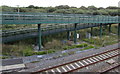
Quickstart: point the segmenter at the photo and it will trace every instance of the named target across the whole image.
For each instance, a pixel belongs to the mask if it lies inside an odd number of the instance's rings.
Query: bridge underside
[[[39,51],[41,48],[41,36],[50,35],[48,34],[53,34],[57,33],[62,32],[74,31],[74,41],[76,44],[76,30],[78,30],[86,28],[95,27],[100,26],[100,38],[102,35],[102,25],[110,24],[113,23],[120,23],[120,21],[118,20],[120,20],[119,16],[113,16],[97,15],[93,15],[77,14],[61,14],[45,13],[19,13],[15,12],[13,13],[7,12],[3,12],[0,16],[1,17],[3,18],[1,19],[0,20],[4,26],[4,24],[17,24],[19,24],[17,25],[24,24],[38,24],[38,32],[34,32],[25,34],[16,35],[5,37],[2,38],[3,43],[11,42],[14,41],[23,39],[28,38],[30,38],[38,36],[39,40],[38,42],[39,46]],[[74,24],[74,27],[66,28],[56,29],[45,31],[42,32],[41,28],[41,24],[51,24],[49,23],[53,23],[57,24],[57,23],[61,24],[65,23],[63,24]],[[84,24],[88,23],[92,25],[86,25],[82,26],[77,24],[81,23],[79,24]],[[120,31],[119,30],[120,24],[119,24],[118,31],[118,35],[120,35]]]
[[[28,33],[16,35],[5,37],[2,38],[2,42],[5,43],[11,42],[15,41],[29,38],[33,38],[37,37],[39,33],[37,32],[30,32],[32,33]],[[75,30],[74,27],[71,27],[67,28],[62,28],[50,30],[43,31],[41,32],[41,36],[47,36],[45,35],[55,34],[63,32],[67,32],[74,31]],[[86,25],[85,24],[81,25],[77,25],[76,29],[77,30],[88,28],[97,27],[101,25],[99,24],[90,24]],[[110,24],[102,24],[102,26],[107,25],[112,25]]]

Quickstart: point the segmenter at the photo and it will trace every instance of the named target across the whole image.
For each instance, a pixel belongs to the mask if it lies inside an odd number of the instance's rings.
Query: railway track
[[[120,55],[118,52],[120,49],[120,48],[118,48],[116,49],[108,50],[104,52],[93,55],[80,59],[66,63],[59,65],[51,67],[36,71],[37,72],[32,72],[32,74],[41,73],[45,72],[43,73],[45,74],[49,74],[47,73],[51,72],[55,74],[57,72],[62,73],[63,74],[77,71],[88,66],[96,64],[96,63],[104,61],[109,59]]]
[[[104,69],[97,71],[101,74],[103,74],[112,70],[116,69],[116,68],[120,67],[120,62],[119,62],[117,63],[116,63],[108,67],[102,68]]]

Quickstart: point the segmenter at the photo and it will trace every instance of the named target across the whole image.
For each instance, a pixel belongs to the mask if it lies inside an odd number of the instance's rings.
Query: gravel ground
[[[95,65],[92,65],[87,68],[85,68],[78,71],[80,72],[97,72],[102,69],[106,67],[109,67],[111,65],[109,64],[104,61],[102,62],[100,62]],[[111,59],[115,60],[116,63],[119,62],[118,57],[115,57]]]
[[[57,65],[61,64],[75,60],[80,59],[84,57],[88,56],[102,52],[103,52],[107,50],[118,48],[118,42],[117,44],[111,45],[97,49],[88,50],[82,51],[84,52],[77,53],[73,55],[68,56],[56,59],[49,60],[43,61],[45,62],[41,61],[43,62],[33,63],[29,63],[25,65],[30,69],[23,70],[21,71],[30,72],[36,71],[41,69],[46,68]]]

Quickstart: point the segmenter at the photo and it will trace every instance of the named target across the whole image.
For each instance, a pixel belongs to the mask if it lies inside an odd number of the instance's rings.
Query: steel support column
[[[111,24],[109,24],[109,33],[111,33]]]
[[[70,31],[67,31],[67,40],[70,40]]]
[[[118,25],[118,39],[120,39],[120,22]]]
[[[100,39],[102,36],[102,24],[100,24]]]
[[[41,50],[41,41],[42,43],[41,38],[41,24],[38,24],[38,42],[39,50]]]
[[[74,41],[75,45],[77,41],[77,36],[76,32],[77,28],[77,23],[75,23],[74,26]]]
[[[91,27],[91,36],[93,36],[93,27]]]

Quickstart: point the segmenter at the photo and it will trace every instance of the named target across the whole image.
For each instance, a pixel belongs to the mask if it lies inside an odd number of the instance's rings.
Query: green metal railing
[[[120,21],[118,21],[118,16],[111,16],[97,15],[93,15],[77,14],[63,14],[53,13],[55,14],[51,13],[24,13],[20,12],[19,14],[16,12],[11,13],[13,12],[2,12],[2,14],[0,14],[0,17],[2,17],[2,19],[0,19],[1,22],[2,20],[2,24],[38,24],[42,23],[40,24],[45,23],[120,23]]]
[[[17,35],[31,33],[38,32],[38,28],[27,28],[25,29],[16,29],[12,30],[14,29],[10,30],[2,30],[2,34],[1,37],[7,37]],[[45,27],[41,27],[42,32],[53,30],[57,31],[55,30],[60,29],[62,30],[63,29],[67,29],[68,31],[74,28],[74,24],[64,24],[60,25],[48,25]],[[77,28],[88,27],[86,26],[91,27],[93,25],[94,27],[95,24],[91,24],[87,25],[88,24],[84,25],[86,24],[79,24],[78,23]],[[96,24],[97,25],[95,26],[99,26],[99,24]]]

